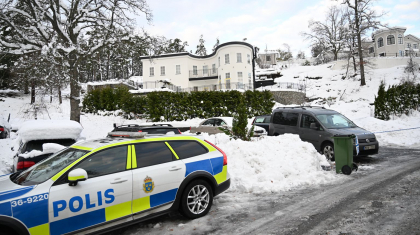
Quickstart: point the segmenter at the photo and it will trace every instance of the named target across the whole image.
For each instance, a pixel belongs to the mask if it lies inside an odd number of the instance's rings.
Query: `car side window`
[[[316,119],[312,116],[308,115],[303,115],[305,114],[302,115],[301,126],[303,128],[308,128],[309,130],[311,123],[315,123],[316,125],[316,127],[320,127],[320,125]]]
[[[287,125],[286,122],[287,124],[285,117],[284,113],[285,114],[286,113],[280,112],[276,112],[275,114],[274,112],[273,122],[274,124]]]
[[[179,159],[184,159],[188,158],[207,153],[208,149],[196,141],[171,141],[169,142],[168,142],[173,149],[176,153],[178,155]]]
[[[213,126],[214,124],[214,119],[208,119],[210,120],[206,120],[202,125],[209,126]]]
[[[264,123],[265,118],[263,117],[258,117],[260,118],[256,118],[255,123]]]
[[[104,175],[111,174],[119,172],[126,170],[127,150],[127,145],[121,146],[106,149],[90,156],[84,160],[79,164],[78,164],[76,168],[80,168],[85,169],[88,175],[88,178],[92,178]]]
[[[215,119],[215,121],[214,125],[216,126],[220,126],[227,125],[222,119]]]
[[[136,144],[135,147],[137,166],[138,168],[150,166],[164,163],[172,161],[174,157],[171,151],[168,147],[165,142],[153,142],[151,143],[146,143]]]
[[[287,120],[287,124],[285,125],[293,126],[297,126],[298,120],[298,118],[299,114],[297,113],[287,113],[286,120]]]

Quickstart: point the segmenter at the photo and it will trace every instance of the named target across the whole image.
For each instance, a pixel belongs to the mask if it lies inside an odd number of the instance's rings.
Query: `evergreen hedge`
[[[155,121],[180,121],[195,118],[205,118],[221,116],[234,116],[238,111],[238,107],[242,100],[246,107],[246,114],[248,117],[266,114],[271,114],[274,101],[271,91],[247,91],[243,93],[236,91],[204,91],[187,93],[185,92],[153,92],[149,93],[145,96],[137,96],[130,93],[127,88],[119,87],[115,89],[110,88],[96,89],[88,92],[83,101],[83,111],[89,113],[97,113],[100,111],[110,111],[121,110],[129,117],[143,117]]]
[[[411,83],[407,82],[402,83],[398,85],[391,85],[385,92],[385,85],[382,81],[378,90],[378,96],[375,96],[375,102],[374,100],[375,110],[375,117],[379,119],[385,120],[389,120],[391,115],[399,116],[403,114],[409,115],[412,110],[419,110],[420,104],[420,84],[415,85]]]

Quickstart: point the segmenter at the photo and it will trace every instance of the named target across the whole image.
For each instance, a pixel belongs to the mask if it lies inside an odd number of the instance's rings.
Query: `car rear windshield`
[[[325,128],[330,129],[337,129],[352,128],[357,127],[353,122],[341,114],[337,113],[333,113],[335,114],[322,114],[316,115],[317,119],[322,123]]]
[[[52,143],[59,144],[65,146],[69,146],[75,143],[75,140],[71,139],[51,139],[47,140],[35,140],[27,142],[25,148],[21,153],[30,152],[33,150],[43,151],[43,147],[42,149],[43,144],[48,143]]]
[[[84,155],[90,151],[70,148],[61,151],[54,154],[48,158],[41,162],[26,170],[22,172],[16,177],[11,180],[17,184],[26,186],[31,185],[35,185],[43,182],[49,179],[57,173],[62,170],[70,164]]]

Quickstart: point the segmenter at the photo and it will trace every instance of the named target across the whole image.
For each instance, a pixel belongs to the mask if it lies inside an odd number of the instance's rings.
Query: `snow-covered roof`
[[[264,75],[268,75],[280,73],[281,72],[274,69],[259,69],[255,71],[255,75],[258,76]]]
[[[83,128],[78,122],[69,120],[31,120],[23,123],[20,127],[17,133],[21,139],[25,142],[33,140],[50,139],[71,139],[78,140],[83,129]]]
[[[373,31],[373,35],[374,35],[384,32],[392,30],[404,30],[404,31],[408,28],[400,26],[394,26],[396,27],[391,27],[379,29],[374,32]]]
[[[412,37],[419,41],[420,41],[420,39],[417,37],[411,34],[409,34],[404,37]]]

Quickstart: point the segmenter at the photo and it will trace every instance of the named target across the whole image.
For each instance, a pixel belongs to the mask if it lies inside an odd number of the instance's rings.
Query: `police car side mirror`
[[[88,177],[87,173],[84,169],[78,168],[69,172],[68,176],[69,186],[76,186],[79,181],[84,181],[88,179]]]

